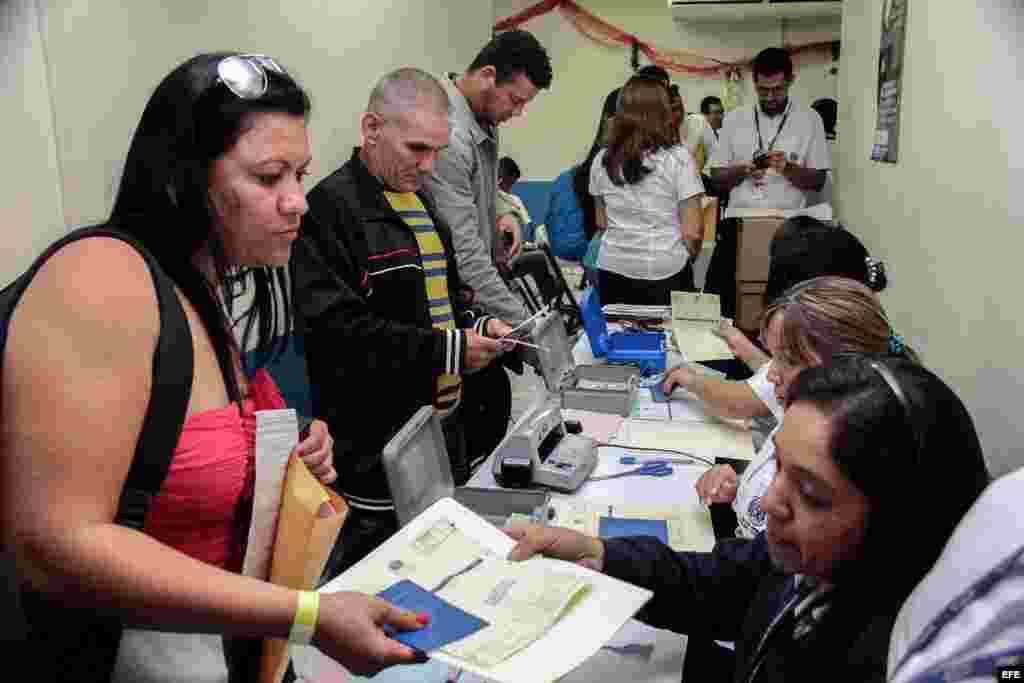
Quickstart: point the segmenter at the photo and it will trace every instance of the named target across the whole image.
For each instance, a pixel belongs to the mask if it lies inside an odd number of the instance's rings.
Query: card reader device
[[[531,483],[566,492],[575,491],[591,474],[597,465],[596,444],[592,438],[568,432],[563,421],[558,396],[547,394],[529,407],[499,444],[492,455],[493,476],[504,487],[520,487]]]
[[[550,493],[543,490],[509,490],[493,488],[455,487],[440,420],[431,405],[421,407],[383,449],[382,462],[394,503],[396,515],[400,524],[405,525],[440,499],[450,497],[499,527],[505,526],[510,517],[527,518],[542,525],[547,522],[552,512],[549,505]]]
[[[560,398],[561,408],[616,414],[628,416],[635,400],[640,380],[640,369],[631,365],[584,364],[576,365],[573,356],[572,347],[558,311],[549,311],[536,318],[531,337],[540,348],[537,354],[539,368],[549,394]]]

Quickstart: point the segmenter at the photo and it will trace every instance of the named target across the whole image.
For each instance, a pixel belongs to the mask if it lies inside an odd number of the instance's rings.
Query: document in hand
[[[722,319],[719,295],[700,292],[687,292],[673,291],[671,295],[672,311],[672,327],[676,345],[680,353],[690,362],[733,359],[734,354],[717,332]]]
[[[403,581],[410,581],[487,625],[465,638],[447,644],[430,653],[432,657],[500,683],[556,681],[595,653],[651,598],[651,592],[567,562],[538,557],[517,564],[505,560],[514,543],[507,535],[451,498],[444,498],[430,507],[362,561],[321,589],[325,592],[352,590],[376,594]],[[438,623],[438,629],[452,626]]]
[[[343,499],[320,483],[312,474],[301,459],[293,456],[289,459],[283,487],[270,569],[270,582],[298,590],[312,590],[317,582],[347,514],[348,509]],[[288,663],[289,645],[287,641],[267,638],[264,642],[259,679],[261,683],[277,683],[282,680]]]

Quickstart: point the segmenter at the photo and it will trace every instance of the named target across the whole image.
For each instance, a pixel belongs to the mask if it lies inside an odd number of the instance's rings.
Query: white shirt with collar
[[[673,276],[684,268],[689,258],[681,233],[679,203],[705,191],[693,158],[684,145],[675,146],[646,155],[644,164],[653,171],[636,183],[616,185],[611,181],[603,163],[606,150],[601,150],[594,159],[590,175],[590,193],[604,200],[607,219],[607,229],[604,234],[598,259],[598,268],[630,278],[644,280],[660,280]]]
[[[715,151],[718,145],[721,132],[716,130],[705,120],[705,124],[702,133],[704,145],[706,163],[704,168],[710,168],[710,163],[714,156]]]
[[[762,112],[759,104],[734,110],[725,116],[717,144],[709,164],[711,168],[725,168],[741,161],[751,161],[759,149],[758,129],[765,151],[784,151],[789,161],[818,170],[830,170],[832,165],[821,117],[813,110],[800,104],[790,97],[785,112],[771,118]],[[755,208],[798,209],[806,206],[806,193],[796,187],[778,172],[770,169],[759,183],[749,177],[732,189],[729,199],[730,208]]]

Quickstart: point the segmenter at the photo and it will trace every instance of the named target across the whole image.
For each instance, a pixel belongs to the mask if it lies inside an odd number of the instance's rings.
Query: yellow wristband
[[[313,638],[318,618],[320,596],[318,592],[300,591],[293,624],[289,636],[289,642],[300,644],[309,644]]]

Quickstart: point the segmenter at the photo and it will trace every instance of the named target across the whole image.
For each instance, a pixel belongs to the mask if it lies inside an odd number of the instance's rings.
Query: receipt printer
[[[510,518],[527,519],[543,524],[548,521],[551,511],[549,506],[550,494],[543,490],[507,490],[495,488],[455,487],[440,420],[432,406],[422,406],[383,449],[382,461],[395,506],[396,515],[400,524],[405,525],[440,499],[450,497],[500,528],[504,527]]]
[[[537,354],[540,369],[548,392],[553,396],[559,397],[561,408],[616,414],[628,417],[634,403],[640,380],[640,369],[633,365],[582,364],[578,365],[574,362],[572,348],[560,315],[557,311],[550,311],[536,319],[531,337],[540,348]]]
[[[590,475],[597,465],[596,446],[592,438],[568,432],[563,421],[558,396],[545,395],[526,411],[498,445],[492,455],[492,464],[495,480],[504,487],[517,488],[539,485],[566,492],[575,491]]]

